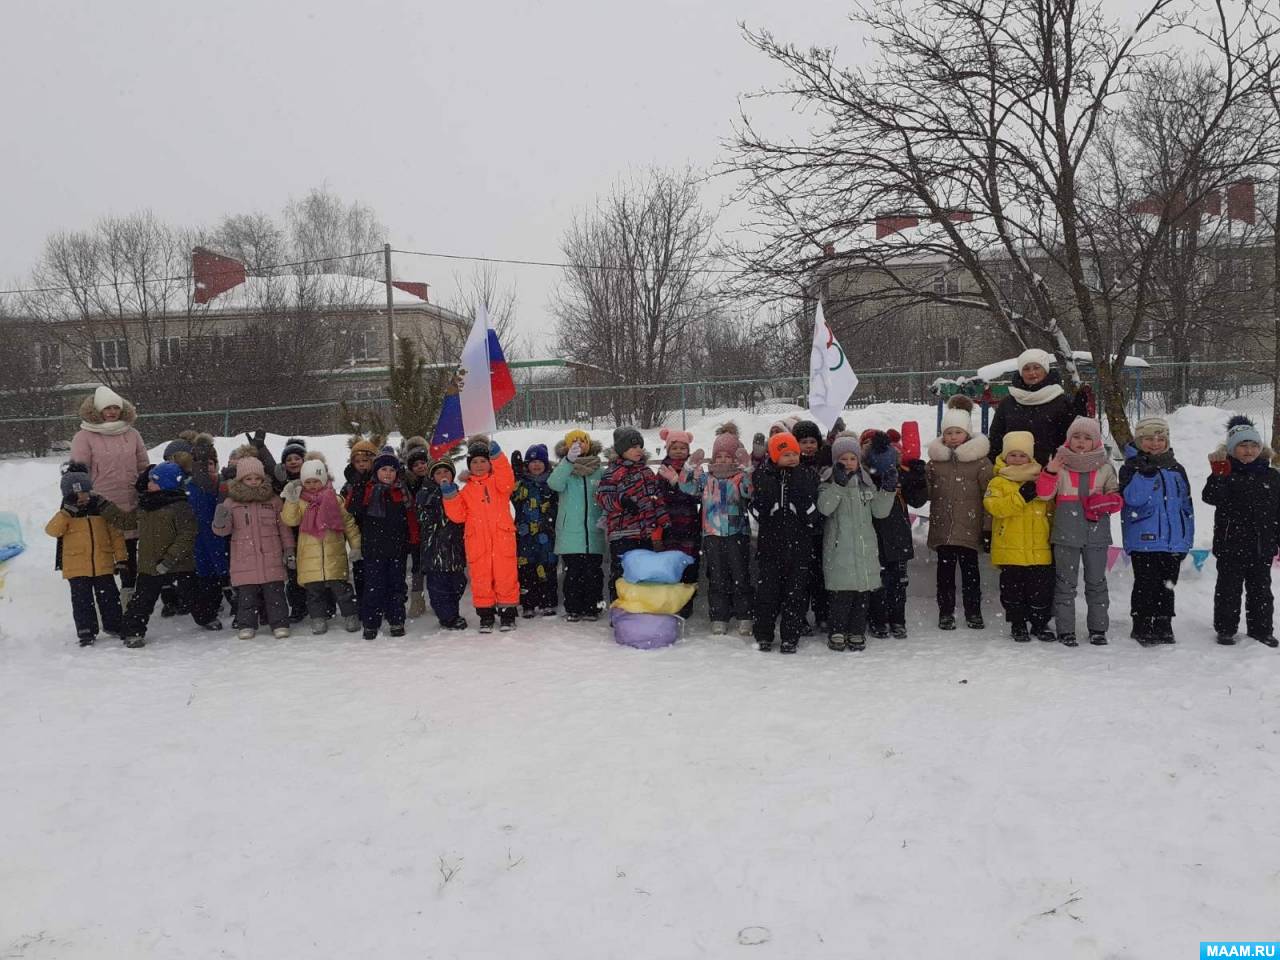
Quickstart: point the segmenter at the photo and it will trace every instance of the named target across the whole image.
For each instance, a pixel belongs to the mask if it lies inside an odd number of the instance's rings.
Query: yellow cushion
[[[632,584],[620,578],[616,582],[618,598],[613,605],[625,611],[633,613],[676,614],[689,602],[696,590],[696,585],[680,583],[674,584]]]

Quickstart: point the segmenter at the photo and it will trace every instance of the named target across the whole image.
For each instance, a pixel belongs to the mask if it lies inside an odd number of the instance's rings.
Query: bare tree
[[[518,298],[515,283],[508,285],[502,282],[492,264],[482,263],[475,266],[468,276],[454,272],[455,295],[448,304],[448,308],[463,317],[474,318],[476,310],[482,304],[486,306],[491,329],[495,330],[508,359],[528,353],[528,341],[516,328]],[[449,356],[455,357],[462,344],[450,341],[446,344]]]
[[[866,68],[842,68],[831,50],[797,48],[763,32],[747,32],[749,42],[788,72],[788,81],[765,95],[784,95],[821,117],[823,125],[804,141],[768,139],[744,114],[733,142],[731,169],[746,175],[742,195],[751,203],[760,243],[738,251],[747,275],[786,290],[805,280],[829,245],[853,246],[848,261],[875,272],[879,284],[860,299],[884,302],[931,303],[983,311],[1017,343],[1043,342],[1053,349],[1071,380],[1080,381],[1069,330],[1076,327],[1091,352],[1113,434],[1122,441],[1129,437],[1121,365],[1151,305],[1152,263],[1171,227],[1204,193],[1247,175],[1267,154],[1255,122],[1262,83],[1250,68],[1260,50],[1259,37],[1221,0],[1209,4],[1213,16],[1198,22],[1190,0],[1150,0],[1130,24],[1113,23],[1102,0],[892,0],[863,7],[850,18],[878,40],[879,56]],[[1201,58],[1217,81],[1200,123],[1186,133],[1179,170],[1162,196],[1168,201],[1153,222],[1126,213],[1138,196],[1131,177],[1096,180],[1107,121],[1130,103],[1150,64],[1170,31],[1195,29]],[[1221,161],[1199,184],[1200,196],[1188,191],[1226,127],[1247,150]],[[935,260],[966,281],[952,285],[922,282],[923,260]],[[1129,254],[1108,270],[1119,237],[1130,244]]]
[[[297,260],[290,248],[290,241],[283,227],[265,213],[227,215],[211,233],[207,240],[207,245],[243,263],[250,276],[263,276],[283,271],[279,265]]]
[[[563,255],[569,266],[553,298],[560,349],[570,357],[605,368],[618,384],[659,384],[679,369],[694,323],[710,315],[711,301],[701,270],[707,259],[713,220],[700,206],[697,180],[690,169],[677,172],[654,170],[620,185],[589,212],[577,216],[562,240]],[[620,421],[635,419],[643,427],[655,426],[666,412],[659,392],[643,388],[615,393],[614,416]]]
[[[345,202],[326,187],[313,188],[303,199],[290,201],[285,210],[285,223],[289,239],[289,247],[294,261],[313,261],[293,269],[316,273],[344,273],[376,279],[381,277],[383,268],[381,249],[387,235],[387,228],[380,222],[372,209],[357,202]],[[364,256],[350,256],[353,254],[372,254]]]

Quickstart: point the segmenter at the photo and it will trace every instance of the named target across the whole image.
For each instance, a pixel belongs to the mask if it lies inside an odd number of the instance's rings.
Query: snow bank
[[[993,574],[984,560],[985,631],[937,632],[932,567],[923,548],[911,567],[908,640],[871,642],[865,654],[832,654],[815,640],[793,657],[759,654],[738,638],[711,637],[702,601],[681,643],[646,653],[614,645],[605,626],[524,620],[513,635],[446,634],[419,620],[404,639],[366,642],[341,633],[247,642],[197,632],[189,621],[157,620],[148,648],[76,648],[65,585],[52,573],[53,544],[41,528],[57,504],[57,460],[0,462],[0,508],[22,515],[30,550],[6,566],[0,596],[0,891],[0,948],[21,958],[383,956],[571,958],[732,956],[820,958],[908,953],[1056,959],[1190,956],[1205,936],[1263,936],[1276,915],[1280,842],[1273,786],[1280,774],[1280,657],[1256,643],[1220,649],[1209,636],[1213,569],[1183,568],[1176,646],[1144,650],[1124,638],[1131,580],[1123,564],[1111,575],[1112,642],[1106,649],[1011,644],[1001,627]],[[1227,411],[1183,409],[1171,417],[1174,442],[1198,492]],[[883,406],[846,414],[852,429],[919,419],[926,439],[932,434],[932,407]],[[549,430],[499,432],[508,450],[556,438]],[[333,464],[346,459],[343,437],[314,438]],[[689,424],[708,448],[717,415]],[[738,416],[744,439],[772,418]],[[1200,508],[1198,544],[1208,543],[1210,515]],[[223,457],[239,441],[218,440]]]

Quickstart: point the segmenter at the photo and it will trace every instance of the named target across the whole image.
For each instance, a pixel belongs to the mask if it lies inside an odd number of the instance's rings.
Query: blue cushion
[[[671,550],[657,552],[641,549],[636,549],[624,554],[622,560],[623,578],[630,583],[651,583],[670,584],[679,583],[685,568],[694,562],[692,558],[681,551]]]

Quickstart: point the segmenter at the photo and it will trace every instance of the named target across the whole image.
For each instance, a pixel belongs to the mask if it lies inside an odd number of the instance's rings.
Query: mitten
[[[735,454],[735,462],[744,469],[750,467],[752,460],[751,456],[744,447],[739,446]]]
[[[352,548],[349,552],[349,559],[352,564],[355,565],[361,564],[362,560],[362,554],[360,548]]]
[[[441,491],[444,498],[449,499],[458,494],[459,488],[456,484],[451,481],[448,481],[440,485]]]
[[[1120,494],[1112,492],[1113,493],[1096,493],[1086,497],[1083,507],[1083,513],[1088,522],[1097,522],[1112,513],[1118,512],[1123,507],[1123,500]]]
[[[837,462],[831,467],[831,478],[834,483],[843,486],[847,485],[850,477],[850,473],[843,463]]]
[[[698,468],[706,459],[704,449],[698,448],[690,454],[687,464],[691,469],[696,472]]]
[[[1225,477],[1231,475],[1231,466],[1228,458],[1216,459],[1210,455],[1209,461],[1212,475]]]
[[[76,499],[71,499],[63,502],[62,507],[63,511],[74,517],[79,515],[82,509]]]
[[[583,452],[583,446],[580,441],[575,441],[568,449],[565,459],[573,463],[580,457]]]
[[[673,486],[679,484],[679,477],[675,470],[668,465],[662,465],[657,472],[659,477]]]
[[[503,451],[496,441],[490,440],[488,445],[489,447],[490,458],[495,457]]]
[[[521,475],[524,471],[524,461],[522,456],[518,450],[515,450],[510,457],[510,461],[513,471],[517,475]],[[491,444],[491,455],[495,455]]]
[[[163,576],[168,573],[168,567],[162,560],[156,563],[155,567],[157,575]]]
[[[230,509],[226,502],[224,501],[219,503],[215,509],[213,520],[213,526],[226,526],[230,521]]]
[[[1027,480],[1019,486],[1019,494],[1023,497],[1024,501],[1029,502],[1037,498],[1037,480]]]
[[[763,459],[767,452],[767,440],[764,433],[759,432],[754,435],[751,452],[753,459]]]
[[[285,553],[283,557],[286,568],[290,570],[296,570],[296,554],[291,552],[289,553]]]
[[[295,503],[299,501],[302,490],[302,484],[300,480],[291,480],[284,486],[281,496],[286,502]]]
[[[654,529],[651,535],[651,540],[656,544],[660,543],[662,539],[662,529],[659,527]]]
[[[984,530],[981,539],[981,548],[984,553],[990,554],[992,547],[992,531],[988,530]]]
[[[620,497],[620,504],[624,512],[629,513],[639,512],[640,507],[636,500],[628,495],[624,495]]]

